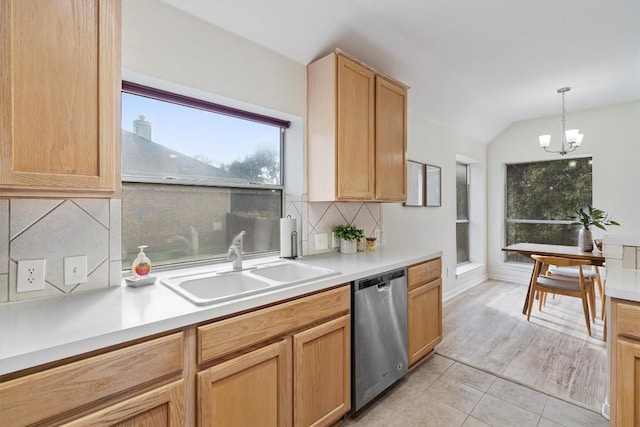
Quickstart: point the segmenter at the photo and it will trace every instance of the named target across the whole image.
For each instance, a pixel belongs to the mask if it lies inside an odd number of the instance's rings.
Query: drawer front
[[[420,285],[431,281],[437,279],[441,276],[442,266],[441,258],[437,258],[423,263],[411,266],[408,269],[408,289],[412,289]]]
[[[311,323],[346,312],[350,309],[350,288],[348,284],[339,288],[306,297],[241,315],[203,326],[198,327],[198,363],[204,363],[224,355],[284,334]]]
[[[617,306],[618,313],[617,326],[618,334],[640,339],[640,305],[618,302],[618,308]]]
[[[0,384],[0,411],[3,423],[7,425],[25,425],[36,423],[102,399],[110,397],[139,385],[168,375],[181,373],[183,364],[183,333],[176,333],[168,336],[137,344],[15,379]]]

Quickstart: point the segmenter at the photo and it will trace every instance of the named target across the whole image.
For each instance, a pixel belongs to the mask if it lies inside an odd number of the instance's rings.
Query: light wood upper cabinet
[[[382,201],[405,201],[407,196],[406,185],[406,131],[407,89],[381,76],[376,76],[376,129],[375,136],[375,199]]]
[[[346,57],[340,55],[337,57],[338,63],[337,107],[338,118],[337,123],[337,155],[336,159],[337,187],[337,198],[341,200],[370,200],[374,199],[375,159],[374,129],[375,77],[373,71]]]
[[[365,65],[340,51],[337,51],[307,66],[308,136],[308,192],[310,201],[406,201],[406,117],[407,87]]]
[[[0,93],[0,196],[31,196],[108,197],[119,194],[120,99],[121,0],[0,0]]]

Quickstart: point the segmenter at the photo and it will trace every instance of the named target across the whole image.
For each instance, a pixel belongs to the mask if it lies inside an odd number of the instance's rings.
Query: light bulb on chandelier
[[[539,143],[541,148],[548,152],[563,155],[574,151],[581,146],[584,135],[579,133],[579,129],[571,129],[567,130],[565,129],[566,121],[566,117],[564,94],[570,90],[570,87],[564,87],[557,90],[557,92],[562,94],[562,123],[561,146],[561,150],[550,150],[549,148],[551,140],[551,135],[539,135]]]

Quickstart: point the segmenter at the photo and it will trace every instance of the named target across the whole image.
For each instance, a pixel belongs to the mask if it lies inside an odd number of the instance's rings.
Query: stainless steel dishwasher
[[[406,269],[402,268],[352,282],[352,320],[352,342],[353,346],[352,371],[352,409],[356,412],[380,393],[406,374],[408,369],[407,330],[407,294]]]

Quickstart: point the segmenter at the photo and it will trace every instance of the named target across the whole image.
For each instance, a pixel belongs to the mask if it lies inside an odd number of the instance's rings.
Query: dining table
[[[595,249],[590,252],[586,252],[575,246],[556,245],[532,243],[515,243],[502,248],[503,252],[514,252],[529,257],[534,254],[549,256],[555,256],[567,258],[581,259],[590,261],[590,264],[594,266],[600,266],[604,265],[605,259],[601,251]],[[527,313],[528,306],[532,283],[534,278],[532,269],[532,273],[523,307],[523,314]]]

